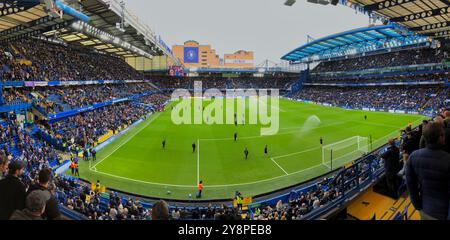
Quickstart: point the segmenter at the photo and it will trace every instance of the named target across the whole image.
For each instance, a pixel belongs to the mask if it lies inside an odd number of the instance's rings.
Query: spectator
[[[8,169],[7,167],[8,165],[8,161],[7,157],[3,156],[0,155],[0,180],[4,179],[5,176]]]
[[[50,190],[49,191],[52,178],[52,173],[50,169],[43,169],[39,171],[38,178],[38,183],[35,184],[30,186],[27,193],[29,195],[35,191],[43,191],[48,193],[50,197],[46,203],[46,208],[44,213],[42,216],[44,219],[51,220],[61,219],[61,214],[59,209],[59,205],[54,195]]]
[[[398,188],[398,174],[402,167],[400,161],[400,154],[399,150],[396,145],[394,140],[390,138],[389,142],[389,146],[387,150],[381,157],[381,158],[384,162],[385,172],[385,176],[388,189],[391,195],[395,198],[399,197],[398,196],[397,192]]]
[[[445,141],[445,132],[441,123],[432,122],[426,125],[423,132],[426,144],[426,148],[418,150],[412,153],[407,163],[406,172],[407,187],[410,193],[411,201],[416,209],[420,211],[422,219],[427,220],[435,219],[446,220],[450,220],[450,188],[449,184],[450,174],[450,155],[441,149]]]
[[[169,220],[169,211],[167,203],[164,201],[158,201],[153,205],[152,212],[152,220]]]
[[[46,207],[46,203],[49,201],[50,197],[50,193],[47,191],[36,190],[32,192],[26,197],[26,208],[22,210],[15,210],[11,217],[10,216],[10,220],[44,220],[42,216],[44,214]]]
[[[0,220],[5,220],[9,219],[12,213],[16,210],[20,210],[25,207],[25,203],[26,189],[24,185],[19,178],[22,176],[24,170],[24,166],[23,162],[19,161],[14,161],[9,164],[8,168],[8,174],[5,179],[0,181]]]

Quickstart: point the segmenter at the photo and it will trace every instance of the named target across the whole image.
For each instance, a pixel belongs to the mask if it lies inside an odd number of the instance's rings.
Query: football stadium
[[[125,0],[0,0],[0,220],[340,220],[446,220],[450,218],[450,91],[449,72],[450,2],[443,0],[340,0],[302,1],[302,11],[340,8],[345,14],[359,14],[371,23],[315,37],[303,36],[308,41],[289,46],[275,61],[266,60],[257,65],[258,51],[242,50],[220,56],[212,46],[192,40],[170,46],[162,37],[164,28],[157,33],[148,19],[135,15]],[[299,1],[277,2],[279,8],[291,11]],[[144,2],[145,7],[153,8],[153,1]]]

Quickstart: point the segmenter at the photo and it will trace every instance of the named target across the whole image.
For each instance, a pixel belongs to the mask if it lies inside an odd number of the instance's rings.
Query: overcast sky
[[[368,26],[369,22],[368,17],[360,13],[356,14],[351,8],[343,6],[326,6],[309,3],[304,0],[297,0],[296,4],[290,7],[284,5],[284,0],[125,0],[127,8],[146,23],[171,46],[175,44],[182,44],[187,40],[195,40],[203,44],[211,44],[222,58],[224,53],[232,53],[238,50],[247,50],[255,52],[255,65],[267,59],[278,63],[282,55],[305,43],[308,35],[317,38],[356,28]]]

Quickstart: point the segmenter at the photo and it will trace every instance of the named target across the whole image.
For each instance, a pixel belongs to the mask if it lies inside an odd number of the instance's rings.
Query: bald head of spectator
[[[434,145],[445,144],[445,132],[442,124],[438,122],[431,122],[424,126],[423,133],[424,138],[427,146]]]
[[[439,115],[434,118],[434,122],[442,125],[443,127],[444,123],[444,118],[440,115]]]
[[[389,139],[388,144],[391,146],[395,146],[395,140],[393,139]]]
[[[450,111],[446,110],[444,113],[445,120],[446,119],[450,119]]]
[[[168,204],[164,201],[158,201],[153,205],[152,212],[152,219],[155,220],[168,220],[169,218],[169,213]]]
[[[443,115],[444,115],[445,119],[444,118],[444,123],[446,128],[450,128],[450,111],[446,110]]]

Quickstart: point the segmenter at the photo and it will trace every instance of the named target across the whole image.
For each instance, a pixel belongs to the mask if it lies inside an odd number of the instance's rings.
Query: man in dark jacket
[[[450,154],[442,150],[445,140],[445,132],[443,126],[439,123],[433,122],[428,124],[424,127],[423,134],[426,144],[426,148],[415,151],[411,154],[406,167],[406,180],[412,203],[416,209],[420,211],[422,219],[431,219],[450,220]]]
[[[26,197],[26,208],[22,210],[15,210],[11,217],[10,216],[10,220],[43,220],[42,215],[44,213],[46,206],[46,202],[50,199],[50,195],[48,191],[35,190]]]
[[[450,153],[450,111],[445,111],[444,114],[445,118],[444,121],[445,133],[445,137],[446,141],[444,149],[446,152]]]
[[[400,162],[400,153],[398,148],[395,144],[395,142],[393,139],[389,140],[389,146],[387,150],[381,157],[381,158],[384,162],[385,170],[385,175],[387,186],[391,195],[395,198],[397,198],[398,179],[398,172],[401,170],[402,166]]]
[[[0,220],[8,220],[12,214],[16,210],[22,210],[25,206],[26,189],[24,185],[19,178],[23,173],[24,163],[20,161],[14,161],[9,164],[8,169],[8,174],[4,180],[0,180]]]
[[[38,183],[35,184],[31,186],[28,190],[27,195],[28,195],[34,191],[40,190],[41,191],[47,192],[50,196],[49,200],[46,203],[46,208],[44,213],[42,216],[44,219],[51,220],[61,219],[61,214],[59,208],[58,202],[55,198],[54,196],[49,189],[50,183],[52,179],[52,173],[50,169],[41,169],[38,175]]]

